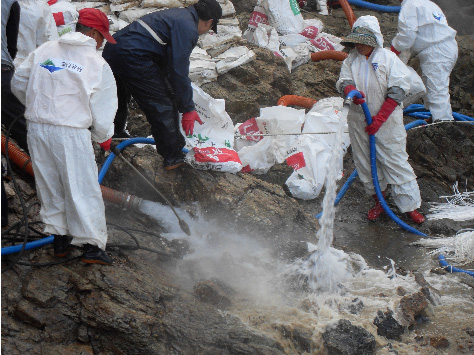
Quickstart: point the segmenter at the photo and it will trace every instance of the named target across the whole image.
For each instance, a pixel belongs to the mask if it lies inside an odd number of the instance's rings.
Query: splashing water
[[[348,262],[348,258],[343,256],[343,252],[338,251],[331,247],[333,240],[333,233],[335,212],[336,184],[339,167],[338,161],[342,150],[342,144],[343,132],[348,114],[349,106],[344,105],[332,148],[332,152],[328,166],[328,172],[326,180],[326,192],[323,201],[323,212],[320,221],[320,229],[317,234],[318,240],[317,250],[312,254],[308,260],[309,266],[311,270],[309,281],[309,285],[314,289],[320,289],[332,292],[335,291],[341,281],[351,275],[351,268]]]
[[[155,202],[147,200],[143,200],[139,207],[139,211],[153,218],[166,230],[165,237],[170,240],[180,237],[184,234],[179,225],[178,219],[169,206],[165,205]],[[179,209],[175,209],[180,217],[181,218],[186,221],[191,220],[190,216],[183,210],[178,208]]]

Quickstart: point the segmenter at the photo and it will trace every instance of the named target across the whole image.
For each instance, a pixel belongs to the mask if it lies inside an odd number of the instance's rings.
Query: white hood
[[[353,25],[352,29],[356,28],[357,27],[363,27],[368,29],[372,31],[376,37],[377,42],[378,46],[383,48],[383,36],[380,29],[379,23],[376,17],[369,15],[365,16],[362,16],[357,19]]]

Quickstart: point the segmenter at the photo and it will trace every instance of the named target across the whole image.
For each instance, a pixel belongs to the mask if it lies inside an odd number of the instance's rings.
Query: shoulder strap
[[[163,41],[156,33],[156,32],[143,21],[140,19],[135,20],[142,25],[152,36],[156,41],[162,45],[167,45],[167,43],[163,42]]]

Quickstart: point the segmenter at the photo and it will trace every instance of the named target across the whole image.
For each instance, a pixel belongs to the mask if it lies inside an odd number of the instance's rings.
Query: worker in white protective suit
[[[450,74],[458,58],[458,47],[455,39],[456,31],[449,27],[445,16],[440,8],[430,0],[401,0],[401,8],[398,20],[398,31],[392,42],[391,50],[398,55],[404,51],[408,51],[417,56],[420,62],[422,78],[427,90],[424,100],[426,106],[431,112],[433,121],[453,120],[449,89]]]
[[[71,245],[84,246],[82,261],[88,263],[111,264],[112,260],[105,252],[107,233],[104,205],[98,180],[98,173],[91,138],[100,144],[104,150],[109,150],[114,128],[113,122],[117,108],[117,91],[113,74],[109,66],[95,50],[102,46],[104,38],[115,44],[109,32],[109,20],[100,10],[87,8],[80,11],[76,31],[65,34],[56,41],[47,42],[31,53],[16,70],[12,83],[12,91],[26,107],[25,116],[27,120],[28,139],[38,196],[41,203],[40,217],[45,226],[45,232],[54,234],[54,252],[57,257],[63,257],[67,255]]]
[[[408,155],[406,151],[406,132],[403,122],[403,112],[400,104],[410,89],[410,72],[397,56],[389,50],[383,48],[383,39],[377,19],[373,16],[362,16],[353,25],[352,31],[341,43],[346,46],[353,48],[348,57],[344,60],[336,87],[346,97],[352,90],[358,90],[365,99],[354,99],[347,118],[350,138],[356,168],[367,192],[374,197],[376,204],[368,213],[368,220],[376,220],[384,211],[375,193],[371,173],[369,135],[375,135],[377,161],[376,161],[379,184],[384,195],[388,184],[390,184],[394,202],[402,213],[406,213],[415,223],[422,223],[425,219],[417,210],[421,204],[420,192],[414,172],[408,161]],[[372,124],[368,126],[362,109],[359,105],[365,101],[372,114],[376,113],[372,118]]]
[[[59,37],[57,31],[56,23],[49,5],[45,0],[19,0],[21,11],[20,26],[18,40],[18,52],[14,62],[15,66],[18,67],[21,63],[31,52],[44,43],[51,40],[57,40]]]

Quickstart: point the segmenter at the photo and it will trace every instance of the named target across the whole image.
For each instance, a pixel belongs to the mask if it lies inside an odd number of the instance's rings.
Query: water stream
[[[378,347],[377,354],[434,354],[459,354],[469,341],[466,331],[469,327],[474,332],[474,295],[466,277],[456,275],[438,275],[431,273],[432,258],[427,250],[416,246],[407,250],[406,244],[419,239],[395,226],[367,226],[365,231],[360,226],[340,223],[336,227],[334,222],[338,149],[334,148],[330,161],[320,229],[317,234],[318,244],[307,243],[311,257],[289,261],[279,260],[266,248],[260,245],[255,237],[231,232],[199,216],[192,218],[183,210],[177,209],[179,216],[189,225],[192,232],[191,236],[186,236],[180,229],[176,218],[169,207],[148,201],[142,202],[141,211],[153,217],[169,231],[162,236],[169,239],[184,238],[190,243],[192,252],[178,262],[176,273],[185,280],[182,285],[190,290],[197,281],[213,279],[223,282],[232,289],[232,307],[221,312],[237,317],[247,326],[276,340],[281,344],[287,354],[326,354],[321,335],[330,326],[340,319],[348,319],[353,324],[367,329],[376,339]],[[424,321],[403,335],[401,341],[389,340],[377,335],[377,329],[373,323],[378,310],[393,310],[396,319],[401,290],[407,293],[418,292],[421,286],[416,282],[413,274],[400,275],[394,271],[399,262],[421,273],[433,288],[434,303],[427,308]],[[429,345],[430,336],[444,335],[452,343],[448,349],[435,349]],[[296,333],[308,335],[310,349],[304,349],[291,336]],[[332,247],[335,233],[338,237],[339,244],[344,244],[349,253]],[[341,144],[343,123],[334,140],[336,147]],[[374,239],[378,227],[381,234]],[[347,109],[343,114],[344,120],[347,116]]]

